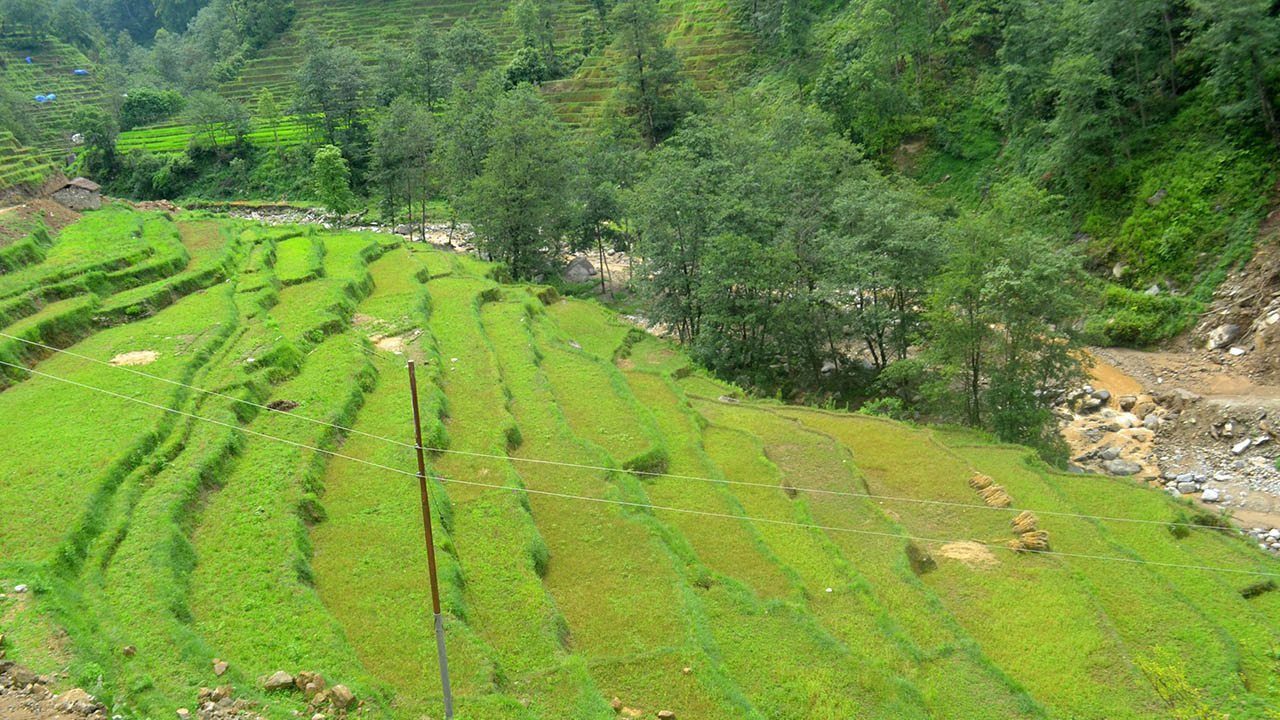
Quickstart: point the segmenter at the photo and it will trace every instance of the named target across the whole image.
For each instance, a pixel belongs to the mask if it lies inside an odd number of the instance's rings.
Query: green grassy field
[[[0,284],[5,297],[28,300],[0,332],[0,358],[7,366],[0,415],[12,419],[0,439],[0,622],[6,656],[95,692],[125,718],[163,718],[195,702],[197,688],[227,683],[279,720],[310,712],[301,693],[264,692],[257,679],[278,670],[318,672],[357,693],[362,717],[414,720],[442,716],[404,361],[418,366],[442,597],[458,718],[614,718],[613,698],[647,718],[669,709],[679,718],[1271,718],[1280,699],[1280,592],[1241,593],[1280,566],[1236,533],[1197,528],[1179,539],[1166,526],[1186,509],[1167,495],[1132,481],[1053,473],[1022,448],[992,444],[970,433],[755,400],[695,368],[677,346],[644,334],[599,305],[492,279],[487,264],[377,235],[262,226],[199,215],[169,217],[108,206],[38,244]],[[1014,553],[1010,520],[1024,508],[1039,512],[1054,554]],[[1014,499],[1012,509],[986,509],[967,482],[976,471],[993,476]],[[231,665],[222,679],[212,673],[215,657]]]

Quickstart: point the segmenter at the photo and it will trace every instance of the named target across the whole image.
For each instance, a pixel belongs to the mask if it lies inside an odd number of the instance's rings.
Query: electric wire
[[[1280,577],[1278,573],[1098,555],[1048,550],[1016,549],[1004,544],[969,540],[961,541],[774,519],[667,506],[631,501],[595,497],[522,487],[517,487],[450,478],[435,474],[426,474],[429,478],[445,483],[574,500],[715,518],[779,525],[811,530],[838,532],[939,544],[958,542],[977,542],[985,547],[1005,549],[1012,552],[1081,559],[1119,562],[1128,564],[1265,577]],[[0,364],[24,370],[36,375],[152,408],[221,426],[258,437],[413,478],[420,478],[418,473],[259,432],[242,426],[187,412],[41,371],[24,368],[16,364],[0,360]]]
[[[797,486],[787,486],[795,491],[822,495],[965,509],[1016,513],[1025,511],[1048,516],[1115,522],[1208,529],[1221,528],[1216,525],[1197,523],[1110,516],[1016,507],[998,507],[969,503]],[[413,444],[271,407],[226,394],[173,380],[80,354],[0,332],[0,337],[8,338],[98,364],[125,371],[143,377],[250,406],[270,412],[406,448],[413,449]],[[534,458],[514,457],[490,453],[424,446],[423,451],[520,463],[548,465],[591,471],[616,472],[621,468]],[[687,480],[733,486],[752,487],[775,490],[780,487],[774,484],[641,470],[626,470],[638,476]],[[368,354],[373,351],[357,343],[352,344],[368,356],[391,362],[388,357]]]

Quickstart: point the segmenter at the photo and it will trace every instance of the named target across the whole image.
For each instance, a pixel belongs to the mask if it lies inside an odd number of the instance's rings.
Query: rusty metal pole
[[[414,424],[415,438],[422,511],[434,617],[434,624],[446,719],[453,718],[453,705],[448,670],[443,621],[439,593],[428,489],[427,484],[414,360],[409,360],[408,365]]]

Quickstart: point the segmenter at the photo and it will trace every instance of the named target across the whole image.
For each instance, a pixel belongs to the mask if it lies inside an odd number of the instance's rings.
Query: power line
[[[995,507],[977,504],[797,486],[786,486],[797,491],[839,497],[846,497],[964,509],[1006,512],[1018,512],[1027,511],[1041,515],[1113,522],[1209,529],[1220,529],[1218,525],[1122,517],[1093,515],[1063,511],[1029,509],[1020,507]],[[80,354],[0,332],[1,336],[98,364],[129,372],[133,374],[315,424],[410,449],[416,446],[396,439],[378,435],[275,408],[215,391],[202,388]],[[614,472],[621,468],[567,462],[536,458],[526,458],[446,448],[424,446],[424,451],[521,463],[549,465],[584,470]],[[767,483],[639,470],[627,470],[634,474],[645,477],[658,477],[775,490],[782,486]],[[357,343],[352,343],[368,356],[390,363],[390,359],[377,354]]]
[[[633,501],[617,500],[528,488],[463,480],[431,474],[431,478],[439,482],[612,505],[664,511],[707,517],[771,524],[805,529],[847,533],[931,543],[976,542],[983,546],[1033,554],[1172,568],[1268,577],[1280,577],[1280,573],[1275,573],[1108,556],[1045,550],[1013,549],[1004,544],[969,540],[965,541],[951,540],[835,526],[823,525],[658,505]],[[175,414],[225,427],[259,437],[414,478],[419,477],[416,473],[379,463],[259,432],[237,425],[179,410],[44,372],[27,369],[0,359],[0,364],[25,370],[40,376]]]

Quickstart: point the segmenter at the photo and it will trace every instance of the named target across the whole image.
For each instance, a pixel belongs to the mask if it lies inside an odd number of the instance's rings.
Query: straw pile
[[[969,481],[969,485],[972,489],[980,491],[992,485],[993,479],[981,473],[975,473]]]
[[[1017,539],[1009,542],[1009,547],[1015,550],[1024,551],[1032,551],[1041,552],[1050,550],[1049,541],[1049,535],[1046,531],[1039,530],[1021,534]]]
[[[1036,530],[1038,521],[1037,517],[1029,511],[1023,511],[1012,520],[1012,526],[1015,535],[1022,535]]]
[[[1009,507],[1013,501],[1011,497],[1006,493],[1002,486],[992,484],[979,491],[979,495],[988,506],[999,508]]]

